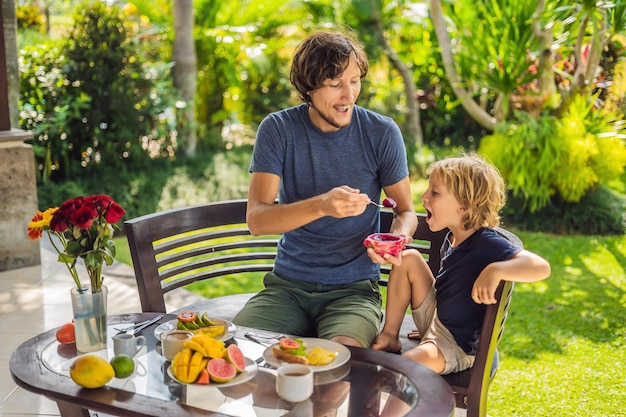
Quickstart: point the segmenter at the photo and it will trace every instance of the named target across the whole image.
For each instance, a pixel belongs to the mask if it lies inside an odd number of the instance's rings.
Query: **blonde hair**
[[[465,230],[474,228],[487,227],[492,228],[500,225],[500,211],[506,203],[506,188],[504,180],[497,169],[477,154],[473,153],[455,157],[450,157],[435,162],[430,165],[425,173],[430,176],[435,176],[439,178],[466,211],[466,215],[462,225]]]

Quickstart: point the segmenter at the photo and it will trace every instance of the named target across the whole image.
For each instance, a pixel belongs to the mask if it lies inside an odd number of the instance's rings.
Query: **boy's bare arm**
[[[523,250],[510,260],[492,263],[485,267],[475,282],[472,291],[472,298],[476,303],[483,304],[492,304],[496,303],[495,292],[501,280],[519,282],[533,282],[545,279],[550,275],[550,266],[548,262],[538,255],[526,250]]]

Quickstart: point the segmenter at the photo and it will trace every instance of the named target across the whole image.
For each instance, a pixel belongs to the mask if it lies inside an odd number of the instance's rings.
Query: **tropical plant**
[[[603,109],[619,60],[624,58],[623,32],[626,22],[626,1],[600,2],[584,0],[565,5],[558,1],[483,0],[478,2],[459,2],[442,4],[441,0],[430,0],[430,11],[441,49],[447,77],[460,101],[470,116],[493,134],[483,138],[480,148],[502,171],[515,195],[526,200],[524,206],[534,212],[552,203],[553,198],[566,202],[577,202],[599,184],[605,184],[620,176],[626,166],[623,115],[620,108]],[[450,38],[450,31],[455,38],[454,48]],[[452,10],[448,15],[447,21],[443,10]]]

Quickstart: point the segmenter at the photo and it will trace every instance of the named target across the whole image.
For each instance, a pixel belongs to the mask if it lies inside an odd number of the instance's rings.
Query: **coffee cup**
[[[126,334],[124,333],[113,336],[113,346],[115,355],[123,354],[133,358],[146,344],[146,340],[144,336],[134,336],[131,334]]]
[[[308,399],[313,393],[314,384],[313,371],[307,365],[297,364],[286,364],[281,366],[277,369],[276,386],[276,391],[281,399],[291,402],[300,402]]]
[[[189,340],[193,337],[193,333],[188,331],[176,330],[175,330],[161,334],[161,351],[163,356],[169,361],[173,359],[176,354],[183,350],[185,342]]]

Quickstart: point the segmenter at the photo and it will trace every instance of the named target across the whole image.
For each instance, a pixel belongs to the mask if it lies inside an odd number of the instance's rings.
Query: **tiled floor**
[[[24,341],[42,332],[59,326],[71,320],[72,316],[69,292],[74,284],[64,265],[56,260],[56,255],[45,239],[41,239],[41,250],[42,265],[13,270],[0,273],[0,334],[4,342],[0,344],[0,417],[19,416],[59,416],[56,404],[42,396],[28,392],[15,384],[9,372],[9,361],[11,353]],[[117,301],[108,303],[108,311],[112,314],[135,312],[141,311],[133,274],[131,268],[122,264],[116,264],[106,270],[105,284],[109,290],[109,298]]]
[[[4,342],[0,343],[0,417],[51,416],[60,416],[56,403],[44,397],[25,390],[15,384],[9,372],[9,360],[12,352],[24,341],[42,332],[59,326],[71,320],[70,290],[73,286],[73,282],[63,264],[56,261],[56,254],[46,240],[41,239],[41,266],[29,267],[0,273],[0,337]],[[109,297],[108,310],[110,314],[132,313],[141,311],[133,270],[127,265],[117,263],[105,270],[105,283],[109,291]],[[185,291],[177,291],[175,296],[167,298],[168,311],[196,302],[199,297]],[[465,411],[457,409],[454,417],[465,417]]]

